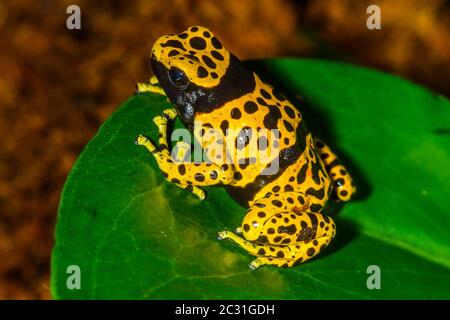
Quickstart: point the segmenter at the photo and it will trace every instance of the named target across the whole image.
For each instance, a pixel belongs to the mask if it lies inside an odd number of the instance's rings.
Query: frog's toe
[[[176,119],[175,118],[177,115],[177,111],[174,109],[165,109],[163,112],[163,116],[164,116],[170,120]]]
[[[138,145],[145,145],[148,141],[148,139],[142,135],[139,135],[135,140],[135,144]]]
[[[200,201],[202,201],[206,198],[206,194],[205,193],[202,189],[198,188],[195,188],[195,190],[193,190],[193,193],[197,196]]]
[[[158,126],[162,125],[166,125],[167,123],[167,118],[163,116],[156,116],[153,120],[154,123]]]
[[[152,154],[154,154],[158,153],[158,150],[153,144],[150,140],[142,135],[139,135],[135,140],[135,144],[137,145],[146,147]]]
[[[259,268],[260,266],[259,261],[258,263],[258,259],[253,260],[251,263],[250,261],[249,267],[251,270],[255,270]]]
[[[235,229],[235,233],[239,234],[240,236],[242,233],[242,229],[243,228],[239,227]]]
[[[220,231],[222,232],[218,232],[217,240],[220,240],[218,241],[228,238],[228,232],[226,231]]]

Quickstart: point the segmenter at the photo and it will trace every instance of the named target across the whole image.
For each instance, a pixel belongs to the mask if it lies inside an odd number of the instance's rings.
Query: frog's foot
[[[144,146],[149,152],[153,154],[155,158],[159,165],[164,177],[169,181],[175,184],[179,187],[188,191],[192,193],[196,196],[201,200],[205,200],[205,192],[198,187],[188,183],[183,183],[176,178],[171,178],[171,176],[168,172],[180,171],[179,166],[184,164],[178,164],[172,163],[172,160],[170,160],[170,156],[165,153],[161,151],[147,138],[140,134],[135,140],[135,144],[138,145]],[[166,165],[162,167],[161,163]]]
[[[137,83],[136,85],[136,89],[135,93],[137,94],[149,92],[150,93],[155,93],[161,95],[166,96],[165,92],[164,91],[160,86],[152,84],[146,83]]]
[[[317,138],[314,138],[314,141],[317,148],[318,153],[326,167],[326,169],[330,177],[333,182],[334,188],[335,193],[338,199],[342,201],[349,201],[354,193],[356,192],[356,186],[352,178],[345,167],[342,164],[334,152],[324,142]]]
[[[150,153],[154,154],[159,152],[158,148],[156,148],[156,147],[149,139],[142,135],[139,135],[135,140],[135,144],[138,145],[140,145],[146,147]]]

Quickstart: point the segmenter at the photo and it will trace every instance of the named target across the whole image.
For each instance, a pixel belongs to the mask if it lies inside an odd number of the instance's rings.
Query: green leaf
[[[253,258],[229,241],[216,241],[217,231],[238,227],[245,213],[221,188],[207,188],[208,197],[202,203],[189,193],[165,181],[151,156],[144,148],[134,145],[134,138],[141,133],[155,139],[158,133],[151,119],[169,106],[164,97],[148,94],[133,96],[121,106],[102,127],[80,156],[65,185],[59,210],[52,264],[51,286],[54,297],[60,299],[122,298],[131,299],[201,299],[205,298],[246,299],[297,299],[450,298],[450,201],[450,101],[399,78],[363,68],[323,61],[283,59],[251,63],[262,75],[283,90],[301,109],[311,131],[323,139],[338,153],[353,175],[359,188],[359,197],[354,201],[342,205],[331,204],[325,209],[337,222],[337,235],[330,247],[317,258],[293,268],[281,269],[266,266],[252,272],[247,266]],[[81,272],[81,289],[68,290],[66,283],[69,265],[79,265]],[[378,265],[381,271],[381,289],[368,290],[367,284],[369,265]]]

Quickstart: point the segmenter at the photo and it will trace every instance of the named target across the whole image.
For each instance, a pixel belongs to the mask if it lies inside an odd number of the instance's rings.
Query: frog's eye
[[[168,72],[168,75],[171,82],[174,86],[180,89],[186,89],[189,84],[189,80],[186,74],[181,70],[177,68],[172,67]]]

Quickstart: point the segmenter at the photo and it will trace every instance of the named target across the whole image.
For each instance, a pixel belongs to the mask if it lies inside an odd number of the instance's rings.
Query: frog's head
[[[188,127],[192,127],[196,113],[209,112],[238,97],[254,89],[255,83],[253,73],[245,68],[236,57],[226,50],[210,30],[199,26],[194,26],[179,34],[163,36],[156,41],[151,52],[151,63],[153,71],[160,85],[170,100],[175,106],[183,121]]]

